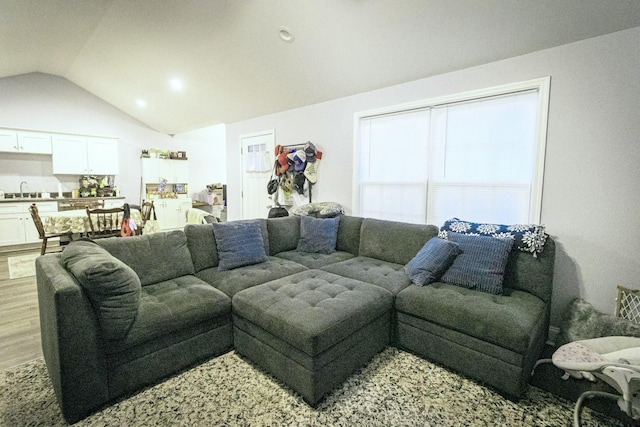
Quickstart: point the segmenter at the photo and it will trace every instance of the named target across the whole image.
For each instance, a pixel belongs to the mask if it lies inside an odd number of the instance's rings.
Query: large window
[[[371,112],[357,115],[356,167],[355,212],[362,216],[418,223],[442,224],[445,220],[454,217],[483,222],[510,223],[539,222],[540,216],[549,78],[538,80]]]

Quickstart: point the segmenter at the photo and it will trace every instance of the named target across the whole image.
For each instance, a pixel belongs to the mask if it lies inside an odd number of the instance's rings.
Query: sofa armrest
[[[49,254],[36,258],[36,272],[42,348],[49,374],[64,417],[72,424],[109,400],[108,376],[105,356],[102,347],[98,322],[91,304],[78,283],[60,263],[60,254]]]

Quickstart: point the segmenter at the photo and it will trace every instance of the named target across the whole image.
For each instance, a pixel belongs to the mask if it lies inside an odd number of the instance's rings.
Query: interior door
[[[242,218],[246,219],[257,218],[266,218],[269,210],[273,205],[271,198],[268,194],[266,188],[271,175],[274,162],[275,134],[274,130],[262,132],[241,136],[242,180]]]

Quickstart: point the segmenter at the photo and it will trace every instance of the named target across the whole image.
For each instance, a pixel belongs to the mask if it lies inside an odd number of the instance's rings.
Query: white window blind
[[[359,205],[362,216],[417,223],[423,223],[426,217],[427,195],[427,170],[426,166],[427,150],[426,142],[429,136],[429,110],[423,110],[364,119],[361,124],[361,149]]]
[[[453,216],[480,222],[499,223],[529,223],[532,183],[534,176],[536,151],[538,92],[531,92],[433,108],[431,124],[432,141],[428,212],[427,219],[429,223],[440,224]]]
[[[383,114],[362,115],[360,123],[357,160],[356,213],[362,216],[418,223],[440,224],[453,217],[482,222],[507,223],[525,223],[539,221],[546,122],[547,87],[543,97],[539,86],[523,84],[516,88],[489,90],[478,96],[466,98],[459,96],[452,97],[453,101],[428,103],[406,110],[391,111]]]

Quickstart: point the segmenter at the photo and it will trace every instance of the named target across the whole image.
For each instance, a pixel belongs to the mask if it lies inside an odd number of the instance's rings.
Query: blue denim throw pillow
[[[420,286],[424,286],[429,284],[438,280],[441,276],[450,266],[459,253],[459,245],[454,242],[436,237],[433,237],[425,244],[412,260],[407,263],[405,267],[405,272],[414,284]]]
[[[460,253],[446,272],[441,276],[440,281],[468,288],[474,288],[480,291],[496,294],[502,294],[502,285],[505,269],[514,240],[510,238],[498,238],[483,236],[466,235],[453,232],[448,232],[448,238],[459,245]]]
[[[320,219],[307,216],[301,216],[300,231],[300,238],[298,243],[297,250],[303,252],[330,254],[336,251],[337,236],[339,221],[339,217]]]
[[[250,220],[246,221],[237,221],[225,223],[212,223],[219,260],[218,271],[230,270],[238,267],[250,265],[268,261],[264,246],[264,242],[262,236],[262,232],[259,220]]]

